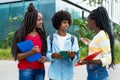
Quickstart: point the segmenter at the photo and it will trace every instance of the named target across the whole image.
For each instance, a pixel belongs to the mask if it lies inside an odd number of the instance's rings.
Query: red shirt
[[[21,59],[21,61],[20,59],[18,63],[18,67],[20,70],[31,69],[39,69],[44,68],[44,64],[37,61],[33,62],[29,62],[25,59]],[[42,52],[42,39],[41,41],[40,35],[38,35],[34,36],[28,35],[26,36],[26,40],[32,40],[32,41],[34,45],[39,47],[40,51],[41,54]]]

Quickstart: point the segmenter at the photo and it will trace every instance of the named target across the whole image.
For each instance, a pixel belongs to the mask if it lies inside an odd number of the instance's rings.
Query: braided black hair
[[[34,3],[30,3],[30,4],[27,9],[27,11],[24,16],[24,18],[20,27],[15,33],[13,39],[12,48],[11,46],[12,52],[12,54],[16,61],[17,57],[17,53],[20,52],[20,51],[16,45],[16,43],[20,42],[25,40],[26,35],[33,31],[36,26],[37,19],[38,15],[38,12],[35,8],[33,4]],[[43,54],[45,55],[45,54],[47,50],[46,34],[45,31],[44,26],[43,24],[43,29],[39,28],[36,29],[39,34],[40,34],[42,41],[43,46],[42,47]]]
[[[112,61],[110,65],[109,66],[109,67],[113,67],[115,59],[114,61],[114,37],[112,33],[111,26],[111,22],[108,15],[107,10],[103,7],[98,7],[98,8],[94,10],[90,13],[89,17],[94,20],[97,26],[97,28],[98,26],[100,30],[105,30],[103,31],[107,32],[108,35],[110,40],[111,51],[112,57]]]

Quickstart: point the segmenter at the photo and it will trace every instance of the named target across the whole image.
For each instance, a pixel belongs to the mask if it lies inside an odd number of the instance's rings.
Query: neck
[[[66,36],[66,32],[60,31],[58,31],[58,35],[62,36]]]
[[[36,32],[36,29],[34,29],[33,32]]]
[[[97,33],[101,30],[97,27],[94,29],[95,33]]]
[[[30,31],[30,35],[34,35],[33,36],[38,34],[35,28],[31,33]]]

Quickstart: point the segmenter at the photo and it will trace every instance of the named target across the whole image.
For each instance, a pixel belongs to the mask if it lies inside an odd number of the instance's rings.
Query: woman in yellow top
[[[89,45],[89,54],[90,54],[103,50],[101,51],[103,52],[98,55],[92,60],[80,60],[79,63],[83,65],[83,64],[87,64],[87,69],[88,75],[87,80],[109,80],[109,76],[107,70],[106,71],[106,66],[109,65],[109,67],[113,67],[114,63],[114,38],[112,34],[110,22],[110,20],[108,16],[107,10],[103,7],[97,7],[99,8],[95,9],[89,14],[88,19],[88,27],[89,29],[94,31],[96,34],[91,41],[89,39],[83,38],[80,40],[84,41],[82,42]]]

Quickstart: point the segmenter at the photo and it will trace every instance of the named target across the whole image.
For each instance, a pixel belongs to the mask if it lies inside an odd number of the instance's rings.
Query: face
[[[42,18],[42,14],[40,13],[38,13],[37,23],[36,24],[36,28],[41,28],[42,26],[43,21]]]
[[[89,17],[88,16],[87,22],[89,23],[87,24],[89,29],[92,30],[94,29],[94,20]]]
[[[60,28],[59,26],[59,30],[66,31],[68,29],[69,25],[69,21],[67,20],[63,20],[61,23]]]

